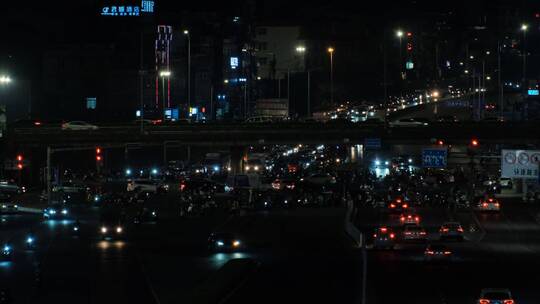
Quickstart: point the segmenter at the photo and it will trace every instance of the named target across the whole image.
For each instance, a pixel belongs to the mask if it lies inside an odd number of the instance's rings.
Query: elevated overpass
[[[390,127],[384,124],[346,123],[331,123],[280,123],[258,124],[199,124],[168,126],[147,126],[141,134],[139,127],[126,125],[106,126],[94,131],[69,131],[58,128],[21,128],[11,130],[5,140],[8,147],[39,148],[50,146],[63,147],[87,145],[119,145],[133,143],[156,145],[172,142],[187,146],[239,146],[285,144],[363,144],[366,138],[380,138],[384,144],[425,144],[432,138],[443,139],[448,143],[467,144],[473,136],[485,143],[498,144],[540,144],[540,130],[538,122],[518,123],[476,123],[472,122],[448,123],[433,123],[425,127]]]

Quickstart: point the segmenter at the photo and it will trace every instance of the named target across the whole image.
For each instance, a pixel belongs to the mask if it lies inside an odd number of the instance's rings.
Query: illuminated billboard
[[[130,17],[135,17],[140,16],[146,14],[150,14],[154,13],[154,9],[155,3],[153,0],[141,0],[137,1],[106,1],[101,7],[100,15],[105,16]]]

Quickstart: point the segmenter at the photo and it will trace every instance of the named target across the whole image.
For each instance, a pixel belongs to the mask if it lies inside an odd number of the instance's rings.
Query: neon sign
[[[154,1],[146,0],[142,0],[140,5],[117,5],[103,6],[101,9],[101,16],[139,16],[143,13],[154,13]]]

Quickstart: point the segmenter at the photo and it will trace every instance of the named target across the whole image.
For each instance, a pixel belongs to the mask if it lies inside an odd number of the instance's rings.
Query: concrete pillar
[[[247,157],[247,147],[237,146],[233,146],[230,148],[231,162],[231,173],[235,174],[239,174],[243,173],[244,165],[244,158]]]

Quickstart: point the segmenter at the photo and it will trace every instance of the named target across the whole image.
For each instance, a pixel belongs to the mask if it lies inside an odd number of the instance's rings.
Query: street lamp
[[[523,89],[526,90],[528,89],[528,86],[526,82],[526,56],[527,58],[526,49],[526,34],[528,29],[528,25],[526,24],[522,24],[521,26],[521,30],[523,33],[523,43],[522,47],[523,67],[523,79],[522,81]]]
[[[171,76],[171,72],[168,70],[164,70],[159,73],[159,74],[162,79],[162,83],[163,99],[163,116],[165,120],[166,99],[165,86],[165,78],[169,78]]]
[[[311,117],[310,100],[310,81],[311,83],[310,77],[311,71],[306,66],[305,68],[307,72],[307,117]],[[295,51],[299,54],[303,55],[307,52],[307,48],[304,46],[297,46]],[[329,51],[329,53],[331,48],[331,53],[333,53],[334,49],[330,46]],[[304,60],[304,64],[306,64],[307,66],[307,64]]]
[[[330,56],[330,83],[331,89],[330,87],[331,102],[333,105],[334,101],[334,93],[333,74],[333,55],[335,51],[335,48],[333,47],[328,47],[328,49],[327,50]]]
[[[306,47],[302,46],[297,46],[296,48],[296,52],[301,54],[306,52]]]
[[[187,84],[188,92],[187,96],[188,110],[190,109],[191,105],[191,36],[189,30],[185,29],[182,33],[187,37],[188,45],[188,71]]]

